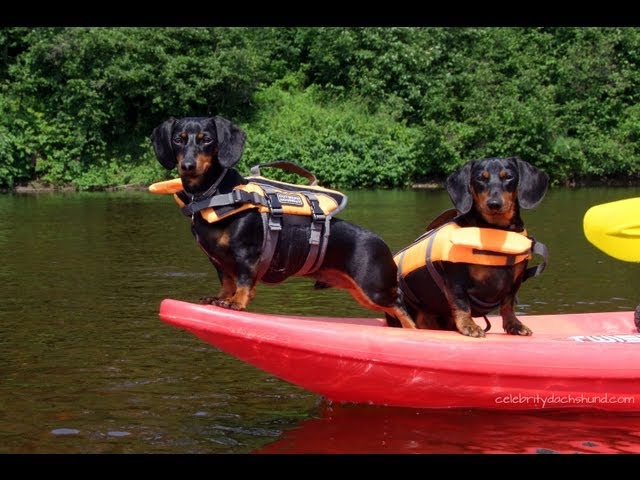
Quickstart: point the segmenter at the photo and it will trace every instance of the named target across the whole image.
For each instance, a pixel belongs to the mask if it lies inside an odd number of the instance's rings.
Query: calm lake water
[[[223,353],[186,332],[163,323],[158,318],[159,302],[166,297],[189,301],[217,292],[219,280],[190,234],[189,224],[170,197],[139,193],[0,195],[0,399],[0,453],[317,453],[640,452],[640,416],[596,413],[434,411],[331,404],[318,396],[276,378]],[[590,245],[582,233],[582,217],[591,205],[640,195],[639,188],[552,189],[538,209],[522,212],[529,232],[550,248],[550,262],[543,275],[526,283],[519,293],[521,315],[573,312],[632,310],[640,301],[640,265],[613,260]],[[414,240],[432,218],[451,205],[445,191],[349,191],[349,205],[340,217],[360,224],[380,234],[395,251]],[[277,286],[260,286],[249,310],[305,315],[378,316],[360,306],[345,291],[314,291],[310,280],[295,278]]]

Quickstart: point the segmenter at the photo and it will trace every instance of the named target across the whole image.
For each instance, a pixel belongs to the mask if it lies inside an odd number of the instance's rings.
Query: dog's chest
[[[468,292],[475,297],[488,301],[496,301],[504,297],[513,291],[514,286],[522,274],[525,267],[524,262],[513,266],[506,267],[502,266],[498,267],[494,266],[473,265],[469,265],[468,276]]]
[[[240,218],[226,219],[213,224],[208,222],[197,215],[194,218],[191,230],[197,242],[205,253],[218,264],[229,265],[235,263],[237,252],[244,252],[245,257],[259,257],[262,240],[262,226],[259,215],[253,212],[247,212],[239,215]]]

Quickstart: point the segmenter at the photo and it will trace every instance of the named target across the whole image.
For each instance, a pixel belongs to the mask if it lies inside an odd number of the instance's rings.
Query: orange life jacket
[[[199,213],[208,223],[214,223],[246,210],[255,209],[262,215],[264,231],[262,254],[256,278],[261,279],[268,271],[276,248],[281,230],[291,223],[282,220],[291,215],[301,219],[308,217],[310,223],[308,245],[300,245],[300,249],[307,248],[306,260],[300,269],[291,275],[305,275],[313,272],[322,264],[328,241],[331,218],[345,208],[347,203],[347,196],[340,192],[315,185],[315,177],[304,169],[288,162],[274,162],[253,167],[252,173],[257,173],[246,178],[248,183],[236,186],[231,192],[223,194],[215,194],[201,200],[195,200],[185,192],[180,179],[174,179],[152,184],[149,188],[150,193],[172,194],[184,214],[192,218]],[[307,186],[278,181],[262,177],[259,173],[259,166],[277,166],[306,176],[312,184]]]
[[[340,192],[317,186],[303,186],[272,180],[262,177],[247,177],[249,183],[234,187],[234,191],[248,193],[233,197],[233,194],[214,195],[211,199],[220,199],[219,202],[209,201],[213,205],[200,209],[191,209],[199,212],[208,223],[213,223],[248,209],[256,209],[260,212],[270,212],[273,201],[277,201],[282,207],[282,214],[292,215],[311,216],[320,212],[324,215],[334,215],[346,207],[347,197]],[[176,201],[182,209],[186,206],[186,197],[181,194],[183,188],[181,180],[178,178],[152,184],[149,188],[149,192],[163,194],[173,194]],[[313,204],[310,197],[316,197],[317,205]],[[275,195],[270,200],[269,195]],[[230,206],[234,208],[220,208]]]
[[[546,246],[527,236],[526,230],[521,233],[491,228],[461,227],[454,222],[448,222],[426,232],[410,245],[398,252],[393,258],[398,266],[398,278],[400,289],[404,295],[405,301],[416,306],[426,302],[445,312],[449,307],[444,296],[444,282],[436,262],[449,262],[493,266],[515,265],[530,260],[533,253],[541,254],[545,260],[538,265],[525,270],[523,281],[533,276],[541,274],[545,267],[548,256]],[[482,316],[499,306],[499,303],[486,303],[470,296],[472,316]],[[419,286],[420,294],[418,298],[411,285]]]
[[[455,223],[451,222],[420,237],[412,244],[395,255],[396,262],[403,273],[407,274],[416,269],[424,266],[427,258],[433,261],[447,261],[452,262],[499,266],[510,265],[522,262],[531,258],[532,240],[526,236],[526,232],[519,233],[497,229],[473,227],[460,227]],[[427,251],[430,247],[428,258]]]

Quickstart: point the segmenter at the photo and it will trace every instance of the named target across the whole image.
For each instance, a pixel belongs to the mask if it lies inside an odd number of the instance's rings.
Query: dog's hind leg
[[[403,328],[410,328],[415,329],[416,325],[408,313],[403,306],[399,304],[384,309],[385,315],[387,319],[387,323],[389,323],[389,317],[391,317],[399,322]]]
[[[370,302],[369,307],[370,308],[384,312],[386,320],[388,326],[416,329],[416,324],[413,319],[415,312],[409,313],[409,306],[405,306],[397,287],[394,285],[384,285],[382,289],[374,292],[369,292],[366,296],[366,300]],[[360,289],[360,293],[364,296],[365,292]],[[363,301],[359,300],[363,305],[367,306]],[[354,295],[357,300],[359,298]]]
[[[415,329],[416,325],[400,299],[397,287],[386,282],[385,284],[376,286],[370,283],[364,288],[359,288],[355,282],[349,290],[356,300],[366,307],[376,310],[384,312],[389,325],[394,326],[399,326],[393,321],[396,320],[404,328],[410,328]],[[389,318],[392,319],[390,324]]]
[[[327,269],[314,275],[319,282],[328,284],[332,287],[346,289],[354,298],[357,302],[366,308],[385,313],[388,324],[392,326],[402,326],[406,328],[416,328],[413,321],[403,305],[398,295],[396,283],[384,282],[377,284],[371,281],[367,282],[365,288],[361,287],[361,284],[345,273],[341,271],[331,269]],[[393,275],[386,278],[395,278]],[[369,276],[368,281],[374,277]]]

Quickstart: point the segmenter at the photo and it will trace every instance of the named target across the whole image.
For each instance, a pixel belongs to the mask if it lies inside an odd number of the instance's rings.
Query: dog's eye
[[[205,144],[209,144],[213,142],[213,140],[210,136],[206,135],[204,135],[202,139],[202,142]]]
[[[182,136],[178,135],[177,135],[173,138],[173,142],[176,144],[181,144],[183,143],[183,139]]]

